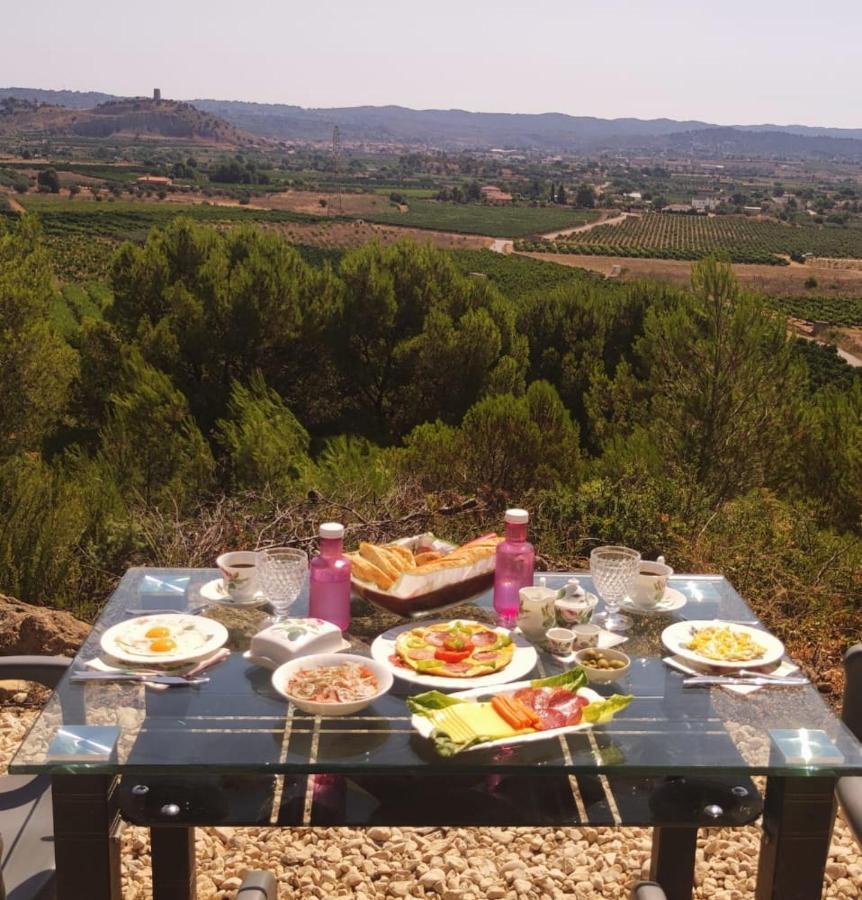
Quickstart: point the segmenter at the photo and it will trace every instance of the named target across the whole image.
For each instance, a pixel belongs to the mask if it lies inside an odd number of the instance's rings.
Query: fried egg
[[[178,624],[167,619],[146,618],[133,621],[115,637],[117,645],[125,651],[138,656],[148,656],[154,659],[169,654],[192,656],[209,641],[209,634],[194,622],[182,622]]]

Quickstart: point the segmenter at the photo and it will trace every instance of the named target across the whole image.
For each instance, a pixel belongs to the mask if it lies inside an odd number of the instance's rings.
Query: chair
[[[634,885],[631,894],[631,900],[666,900],[666,896],[660,885],[654,882],[647,882],[643,881]]]
[[[276,880],[272,874],[266,871],[250,871],[246,875],[237,892],[236,900],[277,900],[278,889]]]
[[[27,776],[5,775],[0,778],[0,854],[2,858],[2,870],[0,874],[0,900],[37,900],[51,900],[54,895],[53,819],[49,777],[45,776]],[[38,683],[54,689],[72,660],[64,657],[12,656],[0,658],[0,680],[18,680]]]
[[[857,738],[862,742],[862,643],[855,645],[848,650],[844,657],[845,679],[845,688],[842,711],[842,720]],[[846,819],[857,841],[862,845],[862,776],[848,776],[838,779],[836,793],[845,814]]]

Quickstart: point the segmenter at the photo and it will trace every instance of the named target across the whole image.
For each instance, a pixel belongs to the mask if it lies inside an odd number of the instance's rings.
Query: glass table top
[[[230,658],[206,671],[211,681],[198,686],[155,690],[136,683],[71,684],[66,675],[16,754],[9,771],[20,773],[229,773],[393,775],[505,773],[539,775],[612,775],[757,774],[838,776],[862,773],[862,747],[823,701],[813,686],[764,688],[744,697],[720,687],[683,688],[684,675],[662,663],[661,631],[676,621],[719,618],[756,625],[758,620],[724,577],[679,575],[669,585],[686,596],[686,605],[666,614],[632,614],[633,625],[622,648],[632,659],[631,671],[615,684],[594,686],[601,694],[628,693],[635,697],[629,707],[608,724],[586,731],[523,745],[468,752],[442,759],[411,727],[405,697],[425,689],[396,679],[393,690],[369,707],[350,717],[315,717],[294,709],[270,686],[271,673],[242,658],[253,634],[261,628],[268,610],[209,604],[201,614],[220,620],[229,629]],[[110,599],[72,667],[99,655],[99,639],[107,628],[130,617],[129,610],[194,610],[206,603],[200,589],[219,574],[215,569],[129,569]],[[106,735],[118,735],[111,760],[62,760],[47,751],[59,728],[84,725],[109,727]],[[367,654],[373,637],[403,621],[354,597],[349,638],[355,652]],[[489,591],[472,602],[440,614],[439,618],[473,618],[494,623]],[[534,677],[553,674],[563,668],[555,658],[541,652]],[[561,586],[573,573],[543,573],[550,587]],[[290,615],[307,614],[305,590]],[[587,573],[574,573],[587,591],[593,588]]]

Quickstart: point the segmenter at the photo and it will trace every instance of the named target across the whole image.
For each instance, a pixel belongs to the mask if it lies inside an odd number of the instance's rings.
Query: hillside
[[[0,100],[0,134],[33,138],[40,137],[66,137],[105,138],[119,136],[154,136],[193,141],[203,141],[231,145],[246,145],[262,143],[261,139],[245,133],[212,113],[202,111],[185,102],[168,100],[156,101],[144,98],[110,100],[88,109],[75,109],[64,106],[41,104],[37,101],[7,97]]]
[[[229,126],[247,133],[245,142],[234,136],[231,142],[244,143],[252,136],[287,141],[329,141],[335,124],[340,127],[343,141],[377,144],[422,145],[444,149],[486,149],[495,147],[552,152],[636,152],[707,157],[742,156],[746,157],[862,160],[862,130],[775,124],[720,126],[698,120],[603,118],[552,113],[535,114],[474,112],[462,110],[416,110],[394,105],[329,108],[306,108],[295,105],[199,99],[184,103],[162,101],[162,112],[170,104],[178,109],[192,109],[209,117],[191,128],[204,136],[213,129],[220,140]],[[0,88],[0,100],[13,97],[78,111],[77,133],[100,136],[106,124],[91,122],[92,113],[153,102],[139,99],[128,100],[107,94],[16,88]],[[166,136],[187,136],[188,121],[153,122],[137,105],[134,110],[145,129],[163,128]],[[122,131],[135,124],[121,118],[117,123]],[[212,116],[222,124],[215,126]]]

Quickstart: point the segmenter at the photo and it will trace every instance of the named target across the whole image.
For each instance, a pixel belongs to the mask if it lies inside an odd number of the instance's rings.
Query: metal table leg
[[[91,775],[53,775],[52,780],[52,793],[56,870],[56,900],[121,900],[120,836],[121,824],[114,796],[117,780],[114,776]]]
[[[763,820],[763,835],[760,848],[756,900],[821,900],[824,874],[831,838],[835,809],[834,789],[836,779],[815,777],[769,777],[767,783]]]
[[[153,900],[195,900],[196,891],[195,844],[195,829],[191,827],[152,826],[150,830],[151,840],[153,891]]]
[[[698,828],[663,826],[653,828],[650,878],[660,884],[667,896],[667,900],[691,900],[693,888],[695,860]]]

